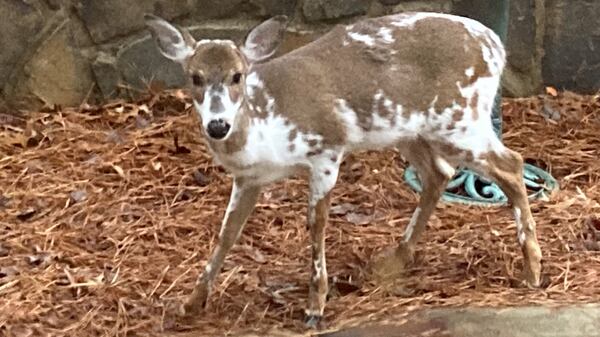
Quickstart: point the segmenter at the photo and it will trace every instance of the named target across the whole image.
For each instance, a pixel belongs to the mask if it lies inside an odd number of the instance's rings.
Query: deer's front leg
[[[245,223],[249,215],[254,208],[260,191],[260,187],[245,185],[241,180],[235,179],[232,190],[228,207],[222,223],[217,245],[212,254],[203,272],[199,277],[192,293],[187,300],[180,308],[180,314],[187,315],[197,313],[205,304],[215,277],[219,274],[225,258],[228,252],[240,236]]]
[[[320,165],[314,166],[311,174],[310,189],[310,194],[308,208],[308,221],[312,246],[311,278],[309,285],[309,292],[308,307],[306,311],[306,324],[310,327],[315,328],[321,319],[323,315],[328,289],[327,274],[325,252],[325,235],[324,231],[328,218],[330,203],[330,193],[335,184],[339,169],[339,164],[337,160],[335,162],[330,158],[320,162]]]

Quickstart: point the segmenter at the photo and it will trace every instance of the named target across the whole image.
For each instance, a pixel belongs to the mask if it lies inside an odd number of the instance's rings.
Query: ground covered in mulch
[[[3,116],[0,137],[0,335],[29,336],[48,335],[99,336],[169,335],[177,331],[197,331],[201,337],[256,329],[283,328],[300,331],[310,269],[309,239],[305,226],[306,182],[292,179],[267,188],[241,239],[228,258],[211,297],[207,311],[191,322],[174,322],[168,308],[172,302],[189,293],[215,242],[231,188],[231,178],[220,168],[211,163],[189,103],[180,91],[149,95],[137,103],[114,102],[103,107],[53,108],[29,114],[29,121]],[[354,319],[382,319],[398,313],[431,306],[556,304],[593,302],[600,300],[600,204],[600,96],[559,95],[504,101],[505,142],[531,162],[550,171],[560,182],[562,189],[549,200],[531,203],[544,256],[545,289],[531,290],[518,286],[522,259],[510,210],[506,207],[483,208],[441,203],[420,244],[416,263],[394,289],[384,289],[363,279],[365,265],[373,253],[399,239],[418,199],[402,178],[405,165],[397,152],[363,153],[347,157],[334,193],[331,220],[327,232],[327,260],[333,287],[324,318],[330,326]]]

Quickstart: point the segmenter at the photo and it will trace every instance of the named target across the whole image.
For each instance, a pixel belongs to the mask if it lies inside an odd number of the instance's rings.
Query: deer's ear
[[[193,54],[195,42],[189,33],[178,29],[163,19],[150,14],[145,14],[144,17],[146,25],[150,31],[152,36],[156,43],[161,53],[166,57],[170,59],[181,63],[186,59]]]
[[[289,21],[287,16],[283,15],[279,15],[265,21],[254,28],[250,32],[247,36],[241,50],[250,63],[254,63],[264,61],[274,55],[281,42],[285,30]]]

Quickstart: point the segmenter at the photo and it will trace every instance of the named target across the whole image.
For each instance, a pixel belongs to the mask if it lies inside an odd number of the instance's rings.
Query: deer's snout
[[[227,135],[229,131],[231,126],[226,122],[222,119],[217,119],[209,122],[206,129],[207,132],[210,137],[218,140],[223,138]]]

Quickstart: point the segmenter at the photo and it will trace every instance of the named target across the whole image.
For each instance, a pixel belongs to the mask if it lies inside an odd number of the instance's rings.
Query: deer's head
[[[266,60],[273,56],[280,42],[288,20],[286,16],[277,16],[267,20],[254,28],[247,36],[243,45],[238,47],[232,40],[204,40],[196,41],[189,32],[183,29],[179,29],[162,19],[153,15],[145,14],[145,21],[162,55],[179,63],[182,67],[188,79],[188,83],[193,99],[195,107],[200,116],[205,133],[214,140],[225,140],[234,128],[244,102],[246,90],[246,76],[252,64]]]

